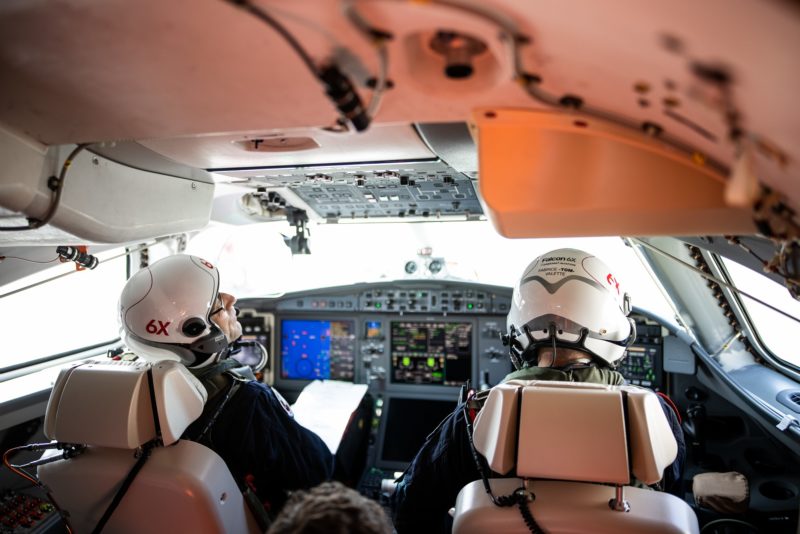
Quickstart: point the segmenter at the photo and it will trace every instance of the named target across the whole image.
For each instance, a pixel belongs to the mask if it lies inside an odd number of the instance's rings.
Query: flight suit
[[[474,459],[468,437],[464,406],[460,404],[428,437],[412,463],[399,480],[393,499],[393,511],[395,528],[399,534],[407,532],[450,532],[452,519],[447,512],[455,503],[457,495],[463,486],[481,477]],[[590,366],[565,371],[551,368],[535,367],[524,368],[511,373],[503,380],[543,380],[596,383],[610,385],[624,385],[624,377],[618,371]],[[663,485],[667,489],[681,477],[686,451],[682,430],[674,411],[659,397],[678,445],[678,453],[674,462],[665,471]]]
[[[211,368],[192,371],[210,393],[202,416],[186,430],[184,437],[206,445],[222,457],[240,488],[244,489],[247,482],[254,487],[256,494],[275,513],[285,502],[287,490],[306,489],[330,479],[334,468],[334,457],[318,435],[296,423],[287,402],[268,386],[255,380],[241,379],[230,371],[240,363],[227,358]]]

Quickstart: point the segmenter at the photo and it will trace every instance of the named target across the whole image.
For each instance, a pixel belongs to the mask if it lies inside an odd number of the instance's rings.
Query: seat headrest
[[[168,445],[178,440],[184,431],[202,412],[207,394],[202,384],[179,363],[170,361],[151,363],[145,362],[109,361],[105,362],[87,362],[61,371],[51,393],[45,417],[45,434],[48,438],[67,443],[78,443],[96,446],[133,449],[155,438],[156,433],[147,373],[151,368],[158,416],[164,445]]]
[[[474,442],[476,449],[485,456],[492,470],[505,475],[516,467],[516,475],[522,477],[624,484],[630,483],[630,473],[648,485],[661,479],[663,471],[676,457],[677,444],[656,395],[650,391],[630,386],[608,386],[595,384],[542,381],[512,381],[494,388],[475,421]]]

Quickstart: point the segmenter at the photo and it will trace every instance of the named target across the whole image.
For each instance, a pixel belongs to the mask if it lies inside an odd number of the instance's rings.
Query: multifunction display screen
[[[663,378],[662,373],[661,353],[662,349],[659,345],[643,345],[632,345],[626,351],[626,355],[619,365],[618,370],[626,379],[629,383],[650,388],[658,391],[662,389]]]
[[[353,321],[295,320],[281,320],[281,377],[285,379],[298,379],[305,380],[326,379],[352,381],[355,375],[356,340]]]
[[[451,386],[460,386],[471,376],[472,337],[472,324],[453,322],[423,322],[401,321],[391,323],[391,379],[393,383],[424,384]]]

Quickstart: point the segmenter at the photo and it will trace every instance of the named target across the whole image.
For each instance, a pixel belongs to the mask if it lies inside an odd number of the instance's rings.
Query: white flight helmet
[[[198,257],[187,255],[174,255],[162,259],[134,274],[127,282],[122,292],[119,305],[120,321],[128,346],[144,358],[160,360],[167,359],[179,361],[188,367],[201,367],[216,361],[228,346],[228,340],[219,327],[210,320],[210,315],[219,290],[219,272],[211,263]]]
[[[558,249],[536,258],[526,269],[514,289],[510,311],[507,318],[507,333],[503,342],[509,345],[512,362],[517,369],[527,364],[536,364],[538,348],[547,347],[577,349],[588,353],[601,362],[615,368],[625,355],[625,349],[636,339],[635,322],[626,316],[630,313],[630,299],[612,270],[600,259],[583,251],[574,249]]]

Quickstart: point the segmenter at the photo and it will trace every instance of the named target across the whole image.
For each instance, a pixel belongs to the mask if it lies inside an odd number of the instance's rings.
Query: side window
[[[773,281],[762,274],[755,272],[732,261],[722,258],[726,268],[735,286],[785,312],[780,313],[742,294],[741,300],[755,330],[760,339],[774,356],[796,367],[800,367],[800,352],[797,347],[796,333],[800,325],[800,302],[792,298],[786,287]]]
[[[7,371],[48,358],[115,340],[119,337],[117,310],[119,295],[126,280],[126,257],[113,258],[120,255],[119,249],[99,254],[100,263],[96,269],[76,272],[73,263],[56,264],[50,268],[0,288],[0,323],[3,333],[3,350],[0,356],[0,374]],[[41,284],[25,289],[19,289],[44,280]]]

